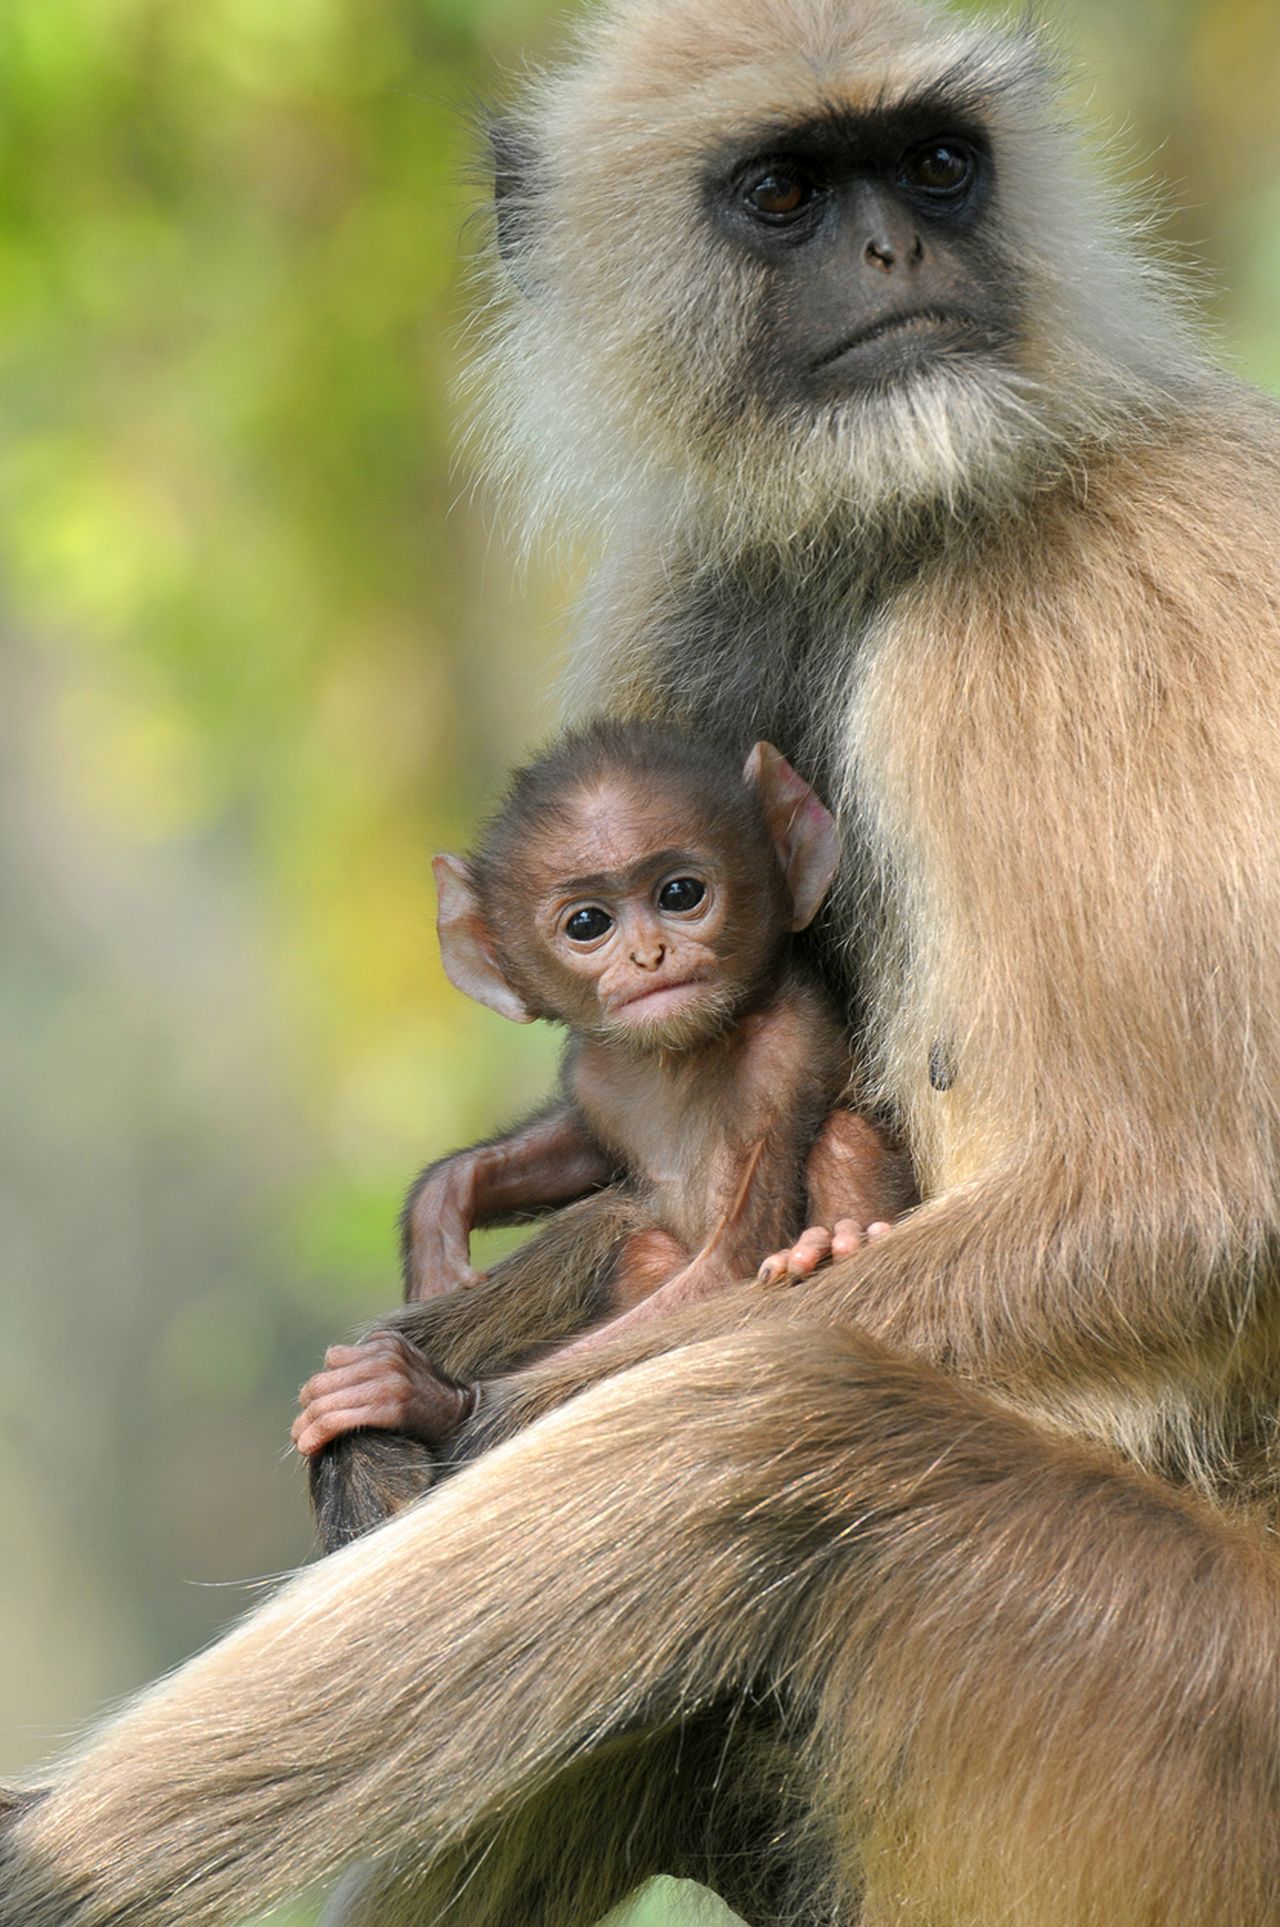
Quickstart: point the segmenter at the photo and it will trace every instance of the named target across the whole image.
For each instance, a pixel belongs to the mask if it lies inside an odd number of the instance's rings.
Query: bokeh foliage
[[[463,844],[508,761],[548,726],[566,584],[518,563],[457,442],[453,382],[465,352],[468,256],[477,244],[474,104],[552,30],[547,0],[10,0],[0,12],[0,785],[0,890],[8,912],[0,981],[7,1046],[0,1100],[4,1277],[0,1306],[0,1641],[6,1654],[0,1771],[30,1763],[89,1711],[191,1649],[246,1603],[241,1580],[285,1568],[307,1549],[300,1480],[283,1452],[294,1388],[329,1339],[394,1299],[393,1217],[414,1165],[528,1104],[551,1076],[551,1041],[463,1005],[435,963],[427,856]],[[1119,165],[1170,183],[1163,233],[1205,273],[1209,316],[1247,374],[1280,386],[1279,25],[1272,0],[1082,0],[1060,24],[1088,112],[1120,132]]]

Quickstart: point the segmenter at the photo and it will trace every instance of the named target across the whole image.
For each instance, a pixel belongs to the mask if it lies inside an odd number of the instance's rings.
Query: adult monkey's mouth
[[[947,335],[972,346],[993,345],[994,332],[967,310],[938,307],[927,307],[907,310],[883,317],[858,329],[843,337],[812,364],[814,372],[830,367],[845,356],[889,338],[917,338],[924,341]]]

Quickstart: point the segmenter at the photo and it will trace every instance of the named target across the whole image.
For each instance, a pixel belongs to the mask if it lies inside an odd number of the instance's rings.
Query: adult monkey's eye
[[[949,141],[927,142],[909,151],[903,158],[901,176],[907,185],[935,195],[955,195],[969,185],[975,172],[972,151],[962,144]]]
[[[566,936],[575,943],[591,943],[603,937],[613,926],[613,918],[597,906],[587,906],[573,913],[567,920],[564,927]]]
[[[802,168],[779,165],[754,177],[746,184],[743,197],[748,208],[757,218],[770,223],[784,223],[803,214],[819,196],[819,186]]]
[[[706,885],[696,877],[681,877],[668,882],[658,891],[657,904],[662,911],[673,913],[688,912],[702,903],[706,896]]]

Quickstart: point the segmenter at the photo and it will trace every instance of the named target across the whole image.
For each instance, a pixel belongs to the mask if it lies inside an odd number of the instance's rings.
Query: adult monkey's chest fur
[[[732,567],[688,568],[666,614],[652,675],[657,704],[693,730],[714,734],[742,755],[761,737],[773,742],[840,816],[843,856],[837,897],[804,939],[827,985],[857,1031],[866,1020],[866,958],[889,911],[890,872],[870,852],[867,799],[850,779],[850,710],[875,645],[877,629],[905,578],[884,566],[869,568],[854,548],[814,542],[795,556],[748,555]]]
[[[719,735],[741,754],[760,736],[774,742],[839,814],[843,846],[842,873],[832,904],[804,939],[828,988],[846,1013],[868,1081],[868,1094],[895,1112],[912,1145],[926,1195],[964,1178],[993,1152],[992,1126],[965,1085],[956,1042],[966,1020],[951,991],[939,996],[931,961],[936,935],[925,907],[934,896],[919,849],[902,847],[885,829],[884,777],[874,758],[858,754],[865,705],[875,706],[886,641],[891,635],[899,680],[903,640],[914,628],[905,606],[935,573],[928,563],[900,570],[883,563],[872,571],[850,542],[846,551],[816,543],[799,556],[750,556],[731,569],[690,570],[669,608],[655,676],[657,702],[692,728]],[[918,780],[932,781],[936,760],[922,744]]]
[[[746,555],[732,567],[686,565],[665,616],[652,672],[658,704],[692,729],[718,736],[743,755],[761,737],[775,743],[831,807],[846,803],[844,718],[828,691],[849,688],[888,591],[887,581],[872,577],[857,558],[817,544],[798,556]],[[856,808],[844,808],[845,868],[861,868]],[[850,993],[855,989],[845,960],[836,967]]]

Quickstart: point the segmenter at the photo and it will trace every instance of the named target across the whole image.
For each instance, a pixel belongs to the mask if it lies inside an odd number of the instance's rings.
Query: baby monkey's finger
[[[833,1227],[831,1257],[836,1260],[849,1257],[862,1249],[869,1235],[869,1230],[856,1220],[845,1218],[837,1221]]]
[[[807,1277],[831,1256],[831,1233],[824,1227],[815,1226],[807,1228],[792,1247],[773,1254],[762,1265],[757,1275],[758,1281],[764,1284],[798,1281]]]
[[[816,1226],[806,1229],[791,1250],[787,1275],[794,1280],[804,1279],[829,1260],[832,1254],[832,1233],[825,1227]]]

